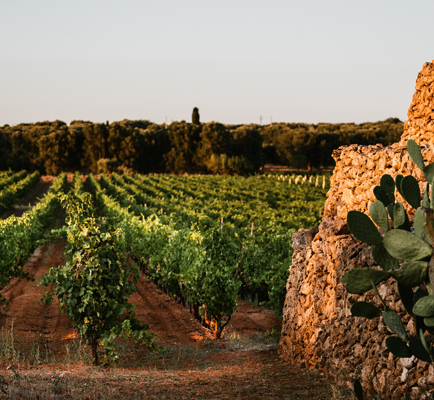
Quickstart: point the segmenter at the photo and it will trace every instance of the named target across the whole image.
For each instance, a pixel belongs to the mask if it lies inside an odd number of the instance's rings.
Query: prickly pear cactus
[[[347,216],[347,226],[354,237],[370,245],[373,258],[382,270],[366,268],[353,269],[342,276],[341,281],[349,293],[362,294],[373,289],[383,305],[381,309],[370,303],[362,301],[354,303],[351,309],[353,315],[370,319],[380,317],[388,327],[396,336],[391,336],[386,339],[387,348],[397,357],[408,358],[414,356],[426,362],[434,362],[434,350],[432,344],[427,342],[425,334],[434,331],[434,235],[434,191],[432,187],[434,183],[434,164],[425,166],[419,146],[412,140],[408,140],[407,149],[413,161],[423,172],[428,184],[425,192],[422,196],[417,181],[413,176],[398,175],[394,180],[390,175],[384,175],[374,191],[377,201],[373,202],[369,210],[371,218],[359,211],[350,211]],[[410,316],[415,319],[417,336],[410,338],[397,312],[389,309],[375,286],[391,277],[395,279],[400,297],[405,309]],[[403,204],[395,200],[395,188],[410,206],[416,209],[412,227]]]

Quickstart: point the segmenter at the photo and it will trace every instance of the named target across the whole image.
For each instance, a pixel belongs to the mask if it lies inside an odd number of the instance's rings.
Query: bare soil
[[[17,217],[21,217],[24,212],[25,212],[35,205],[48,191],[53,181],[56,177],[47,175],[48,176],[41,176],[40,180],[25,196],[25,197],[12,206],[9,210],[4,211],[1,216],[3,219],[7,218],[12,215],[14,215]]]
[[[182,305],[175,302],[156,285],[142,276],[139,281],[138,291],[131,296],[131,301],[136,305],[137,318],[150,325],[150,331],[156,335],[160,351],[154,353],[141,346],[123,342],[117,343],[121,361],[117,366],[105,367],[92,367],[88,347],[77,339],[78,335],[65,315],[60,312],[57,299],[49,306],[39,306],[39,300],[46,289],[36,284],[51,267],[57,267],[65,262],[64,250],[65,240],[37,249],[25,266],[36,277],[34,282],[15,278],[1,293],[10,299],[10,305],[2,307],[0,318],[2,333],[0,340],[0,398],[57,399],[297,399],[318,399],[343,398],[337,389],[323,377],[299,366],[280,360],[276,354],[281,321],[268,310],[241,301],[222,340],[214,340],[211,331],[203,327]],[[11,325],[13,320],[13,347],[11,344]]]
[[[64,347],[65,341],[72,340],[78,337],[69,320],[60,310],[58,300],[54,297],[52,306],[39,305],[39,301],[48,289],[37,284],[43,276],[52,267],[57,267],[67,262],[64,254],[65,240],[59,240],[54,244],[38,248],[32,255],[24,268],[34,276],[34,281],[16,278],[1,292],[11,303],[7,306],[2,306],[0,318],[0,327],[5,329],[13,324],[13,331],[30,342],[35,333],[43,335],[45,343],[49,345],[53,350],[60,354],[65,351]],[[142,275],[139,280],[137,287],[138,291],[131,296],[130,300],[136,307],[137,318],[150,326],[150,332],[154,333],[160,344],[166,346],[190,345],[215,339],[213,333],[201,325],[186,308],[173,300],[155,284]],[[281,321],[270,311],[240,300],[240,304],[237,309],[224,333],[224,337],[242,338],[271,331],[276,332],[280,331]]]

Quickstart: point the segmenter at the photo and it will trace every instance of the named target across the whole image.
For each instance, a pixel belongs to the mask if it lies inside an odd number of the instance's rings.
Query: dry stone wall
[[[408,113],[408,119],[404,126],[404,132],[401,138],[400,143],[401,146],[405,146],[409,138],[411,138],[416,141],[419,145],[424,144],[429,144],[433,143],[434,133],[434,63],[425,63],[422,70],[417,77],[415,92]]]
[[[434,63],[426,63],[417,78],[415,94],[409,110],[404,132],[400,142],[388,147],[353,145],[339,148],[333,154],[336,163],[326,204],[324,218],[319,227],[309,230],[301,230],[293,235],[294,253],[290,276],[288,280],[280,347],[280,355],[288,360],[302,362],[308,367],[318,369],[331,376],[341,385],[350,388],[355,377],[361,379],[364,389],[371,395],[380,394],[382,399],[402,399],[407,392],[412,398],[426,398],[426,393],[434,391],[434,366],[419,360],[395,358],[387,349],[384,339],[391,334],[380,318],[368,320],[351,316],[350,307],[356,301],[365,300],[381,306],[371,291],[362,296],[348,294],[340,282],[340,277],[347,271],[354,268],[375,267],[375,263],[371,256],[369,246],[355,239],[350,235],[345,223],[348,210],[357,210],[368,213],[369,206],[374,199],[373,188],[378,185],[382,175],[387,173],[394,177],[398,174],[407,175],[411,173],[418,179],[421,190],[425,189],[426,183],[422,174],[414,164],[406,151],[406,143],[410,137],[419,143],[426,163],[434,163]],[[394,284],[390,280],[378,286],[379,291],[390,308],[398,312],[407,324],[408,333],[415,336],[415,327],[403,308]],[[396,199],[406,204],[396,191]]]

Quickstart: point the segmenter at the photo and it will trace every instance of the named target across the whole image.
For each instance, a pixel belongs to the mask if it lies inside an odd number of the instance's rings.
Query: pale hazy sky
[[[417,75],[425,61],[434,60],[434,0],[405,0],[298,0],[218,0],[101,1],[93,0],[0,0],[0,125],[60,119],[68,123],[75,118],[98,122],[131,119],[148,119],[160,123],[165,120],[190,120],[193,106],[199,107],[202,122],[214,120],[226,123],[244,123],[259,122],[259,116],[267,124],[273,116],[273,121],[308,122],[363,122],[395,117],[405,120]]]

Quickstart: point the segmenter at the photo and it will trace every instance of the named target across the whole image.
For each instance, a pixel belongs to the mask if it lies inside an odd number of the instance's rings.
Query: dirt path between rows
[[[31,189],[29,191],[26,196],[15,204],[9,209],[3,212],[4,213],[0,216],[4,219],[8,218],[9,216],[14,215],[17,217],[21,217],[23,213],[27,211],[37,203],[48,191],[52,183],[55,178],[54,176],[42,176],[39,182]]]
[[[57,267],[67,262],[64,254],[65,240],[59,240],[56,244],[38,248],[33,254],[24,268],[34,276],[35,281],[16,278],[0,293],[10,300],[9,306],[3,306],[0,318],[0,329],[9,326],[13,322],[15,331],[30,335],[37,333],[44,335],[45,340],[54,347],[61,347],[63,341],[77,337],[67,317],[60,312],[58,300],[54,295],[52,306],[40,306],[39,301],[47,290],[53,291],[53,287],[47,288],[37,285],[43,276],[52,267]],[[173,300],[155,284],[142,275],[137,285],[138,291],[131,296],[130,300],[136,307],[137,318],[150,326],[150,331],[155,334],[158,341],[167,345],[193,344],[197,342],[213,339],[212,332],[201,325],[186,308]],[[246,336],[257,333],[280,329],[280,320],[269,311],[242,301],[225,331],[226,336],[235,334]]]
[[[138,283],[138,292],[131,295],[131,302],[135,304],[137,316],[141,321],[150,325],[151,332],[155,334],[159,340],[167,344],[175,345],[180,344],[190,344],[206,340],[210,340],[214,339],[212,332],[201,325],[188,310],[173,300],[156,285],[142,276]],[[259,308],[245,302],[240,301],[240,304],[232,318],[231,322],[225,330],[224,335],[228,336],[236,334],[246,336],[256,333],[262,333],[270,331],[274,328],[275,331],[280,330],[280,321],[270,311]]]
[[[172,300],[159,287],[142,276],[138,284],[138,291],[131,296],[131,300],[135,305],[138,318],[150,326],[150,331],[156,335],[160,351],[156,354],[141,346],[123,342],[118,342],[119,365],[107,367],[92,367],[88,346],[79,342],[75,331],[65,315],[60,312],[59,303],[55,297],[52,306],[39,306],[39,300],[47,288],[37,286],[38,281],[52,267],[56,267],[65,263],[64,248],[67,242],[60,240],[54,244],[37,249],[25,267],[36,277],[34,282],[15,278],[1,293],[10,299],[10,305],[1,307],[0,324],[0,398],[57,399],[281,399],[340,399],[339,394],[327,380],[298,366],[286,363],[279,359],[276,352],[279,338],[280,322],[270,311],[241,301],[222,340],[212,340],[212,333],[205,328],[181,305]],[[14,347],[11,343],[10,329],[12,320]]]
[[[2,312],[0,316],[0,327],[4,328],[13,322],[14,326],[14,331],[30,341],[35,335],[43,337],[47,344],[52,343],[54,344],[59,343],[64,336],[72,333],[72,327],[68,320],[67,316],[61,313],[59,307],[59,302],[55,296],[52,306],[40,306],[39,301],[47,289],[36,285],[50,267],[62,265],[65,261],[63,251],[65,243],[58,243],[45,247],[39,247],[30,258],[24,268],[34,276],[35,281],[29,281],[17,278],[13,279],[7,287],[0,292],[9,299],[10,305],[2,307]]]

